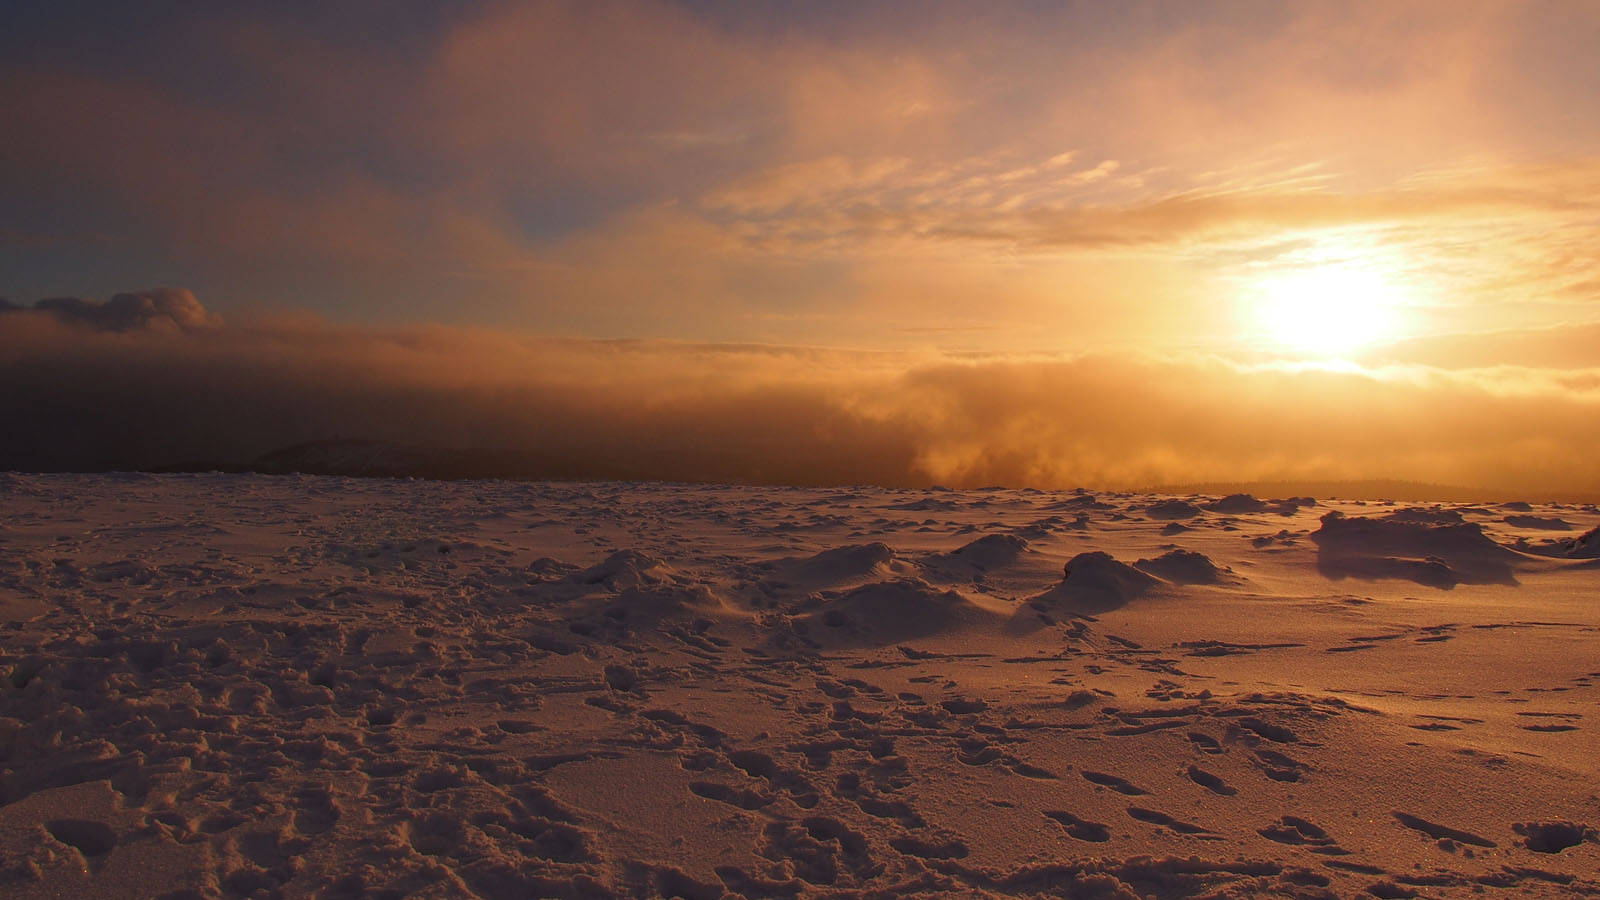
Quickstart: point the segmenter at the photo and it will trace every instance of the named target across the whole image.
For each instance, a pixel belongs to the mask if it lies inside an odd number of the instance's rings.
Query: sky
[[[1600,6],[1589,2],[737,2],[67,2],[0,10],[0,292],[0,375],[27,388],[0,401],[13,435],[0,442],[0,468],[98,467],[252,455],[331,433],[456,446],[561,444],[575,454],[654,453],[681,461],[656,472],[644,458],[617,471],[709,479],[1120,486],[1284,478],[1391,478],[1572,495],[1600,492],[1589,454],[1600,428]],[[274,415],[232,422],[246,395]]]

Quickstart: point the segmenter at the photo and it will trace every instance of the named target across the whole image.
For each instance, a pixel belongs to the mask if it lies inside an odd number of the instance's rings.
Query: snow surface
[[[1019,491],[910,491],[588,483],[438,482],[251,475],[0,476],[0,897],[1036,897],[1564,897],[1600,895],[1600,573],[1592,558],[1596,508],[1531,504],[1493,508]]]

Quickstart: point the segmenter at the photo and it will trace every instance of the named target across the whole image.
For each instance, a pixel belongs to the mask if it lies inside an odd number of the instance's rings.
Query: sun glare
[[[1395,336],[1402,298],[1396,285],[1377,271],[1343,265],[1324,265],[1276,274],[1259,281],[1256,313],[1265,339],[1288,351],[1324,356],[1338,356]]]

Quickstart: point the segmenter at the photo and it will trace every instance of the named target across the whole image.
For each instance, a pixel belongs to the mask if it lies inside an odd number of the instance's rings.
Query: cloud
[[[136,467],[190,460],[245,461],[283,445],[338,436],[450,447],[512,449],[535,454],[550,475],[791,483],[841,483],[1132,487],[1206,481],[1387,478],[1457,484],[1557,497],[1600,492],[1590,458],[1600,435],[1600,370],[1446,369],[1413,365],[1383,369],[1241,364],[1216,358],[1097,354],[1021,356],[848,351],[786,346],[548,339],[444,327],[352,328],[305,318],[209,329],[93,330],[42,314],[0,314],[0,381],[26,388],[0,393],[0,468],[51,469]]]
[[[31,312],[44,315],[66,325],[99,331],[126,332],[147,329],[188,331],[215,327],[221,324],[220,317],[206,310],[189,290],[175,288],[156,288],[148,290],[118,293],[104,303],[75,297],[49,298],[37,301],[31,309],[0,301],[0,314]]]
[[[1506,367],[1514,371],[1557,373],[1600,369],[1600,323],[1571,323],[1547,328],[1447,334],[1417,338],[1374,347],[1360,354],[1361,361],[1371,365],[1406,364],[1446,369],[1492,370],[1496,367]]]
[[[0,144],[0,266],[37,295],[70,272],[154,272],[159,278],[217,285],[226,298],[319,305],[344,317],[475,321],[590,335],[653,334],[810,342],[853,333],[861,344],[895,344],[904,310],[927,308],[931,328],[959,326],[973,309],[996,321],[995,340],[1060,324],[1037,315],[1058,294],[1080,330],[1105,307],[1137,306],[1116,327],[1129,340],[1190,298],[1127,275],[1128,257],[1180,285],[1215,279],[1219,265],[1198,258],[1321,228],[1407,228],[1406,242],[1461,246],[1458,270],[1492,269],[1496,285],[1454,296],[1503,295],[1502,282],[1583,302],[1594,297],[1595,118],[1578,115],[1595,91],[1543,44],[1592,31],[1594,15],[1543,4],[1192,4],[993,4],[919,3],[916,15],[873,4],[730,12],[695,4],[607,1],[522,4],[463,2],[444,12],[395,11],[380,40],[347,13],[236,8],[151,10],[100,54],[18,36],[0,71],[0,118],[24,138]],[[1514,162],[1575,159],[1569,170],[1522,178]],[[1077,268],[1043,277],[1028,264],[1071,256]]]
[[[1015,167],[977,158],[946,167],[914,166],[907,160],[829,158],[778,167],[707,195],[702,204],[716,217],[752,224],[771,237],[824,240],[846,231],[856,237],[906,235],[941,243],[968,241],[1039,251],[1168,246],[1207,241],[1217,242],[1346,226],[1398,226],[1455,227],[1487,220],[1588,221],[1600,208],[1600,159],[1573,160],[1560,164],[1425,172],[1415,180],[1364,191],[1336,191],[1324,185],[1238,185],[1226,190],[1189,190],[1149,199],[1130,196],[1131,181],[1109,196],[1102,190],[1121,166],[1111,159],[1071,172],[1055,171],[1046,163]]]

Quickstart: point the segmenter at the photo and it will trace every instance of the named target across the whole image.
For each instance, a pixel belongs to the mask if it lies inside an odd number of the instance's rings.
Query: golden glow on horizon
[[[1339,356],[1375,343],[1399,337],[1400,312],[1407,299],[1403,287],[1377,269],[1345,263],[1329,263],[1272,274],[1256,281],[1256,316],[1265,340],[1287,351],[1318,356]]]

